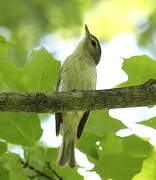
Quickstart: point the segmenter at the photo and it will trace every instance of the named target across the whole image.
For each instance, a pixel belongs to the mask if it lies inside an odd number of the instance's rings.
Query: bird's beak
[[[90,33],[88,28],[86,24],[85,25],[85,35],[86,37],[90,37]]]

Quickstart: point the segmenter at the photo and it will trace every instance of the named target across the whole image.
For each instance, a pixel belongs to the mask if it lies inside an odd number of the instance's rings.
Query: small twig
[[[52,168],[49,162],[45,163],[47,164],[47,168],[60,180],[63,180],[63,178],[59,176],[57,172],[53,169]]]
[[[38,175],[36,176],[41,176],[48,180],[55,180],[53,178],[47,175],[43,172],[38,170],[32,166],[27,163],[29,162],[24,162],[21,158],[20,160],[21,165],[22,164],[24,168],[28,168],[33,171]],[[34,178],[32,175],[31,179]]]

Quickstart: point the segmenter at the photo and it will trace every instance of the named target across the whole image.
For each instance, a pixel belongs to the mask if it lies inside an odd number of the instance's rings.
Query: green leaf
[[[27,64],[25,68],[23,68],[23,81],[28,88],[27,90],[32,91],[55,91],[56,81],[57,83],[57,78],[60,68],[60,62],[54,59],[51,54],[46,51],[46,50],[42,48],[38,51],[33,51],[31,58],[29,59]]]
[[[24,155],[27,162],[29,162],[29,166],[30,165],[36,168],[37,169],[42,171],[46,164],[45,156],[46,150],[42,147],[34,146],[29,147],[25,148]]]
[[[74,180],[72,179],[79,180],[84,180],[84,179],[79,173],[78,175],[77,169],[74,169],[74,170],[67,167],[62,168],[58,167],[56,169],[58,173],[60,176],[61,178],[62,176],[63,180],[70,180],[68,179]]]
[[[152,117],[154,118],[151,118],[147,120],[140,122],[138,123],[141,124],[142,124],[156,129],[156,117]]]
[[[4,142],[0,141],[0,155],[1,155],[7,151],[7,146],[6,142]]]
[[[74,179],[79,180],[83,180],[83,177],[82,176],[78,174],[77,169],[77,168],[72,169],[66,166],[62,168],[56,164],[56,160],[57,158],[58,152],[56,148],[48,148],[46,154],[46,158],[50,164],[51,166],[51,170],[55,170],[60,177],[62,177],[63,180],[67,180],[72,179],[70,180]]]
[[[18,144],[26,146],[32,145],[33,144],[40,138],[42,134],[42,130],[40,126],[40,121],[37,115],[36,114],[16,113],[0,113],[0,138],[4,139],[9,142],[14,144]]]
[[[122,141],[113,133],[108,134],[106,135],[105,139],[103,139],[99,145],[101,147],[103,147],[104,151],[100,151],[98,152],[102,155],[109,154],[119,154],[123,152],[123,146]]]
[[[97,147],[96,142],[99,141],[99,137],[96,135],[92,133],[85,132],[84,134],[83,132],[83,135],[77,143],[76,147],[84,153],[89,156],[91,156],[87,158],[93,157],[91,158],[94,158],[96,160],[100,159],[99,158]],[[93,159],[89,159],[92,161],[93,161]]]
[[[92,161],[99,159],[96,142],[99,141],[105,137],[105,135],[112,132],[116,132],[121,129],[126,127],[121,123],[122,122],[110,116],[109,117],[108,110],[99,110],[91,112],[91,115],[86,125],[82,136],[80,140],[77,144],[77,147],[83,152],[87,155],[88,155],[94,159],[89,159]]]
[[[24,153],[26,161],[32,166],[41,171],[45,173],[51,177],[55,178],[53,179],[59,179],[57,178],[56,178],[56,172],[63,180],[74,179],[74,178],[77,180],[82,180],[83,178],[78,174],[76,169],[71,169],[67,167],[64,167],[62,168],[56,164],[56,160],[57,158],[58,152],[56,148],[47,148],[36,146],[31,147],[25,148],[25,153]],[[55,170],[55,174],[54,172]]]
[[[115,132],[116,132],[121,129],[125,128],[125,127],[122,123],[122,122],[117,119],[113,118],[108,114],[108,110],[99,110],[91,112],[91,115],[89,119],[85,128],[85,132],[93,133],[94,134],[100,137],[103,137],[106,133]]]
[[[3,180],[9,180],[9,171],[4,167],[4,163],[0,161],[0,179]]]
[[[121,153],[123,154],[108,154],[101,157],[99,161],[95,164],[95,168],[93,170],[97,172],[99,174],[102,179],[107,179],[111,178],[114,180],[131,180],[134,175],[140,171],[142,164],[143,159],[131,157],[126,155],[127,154]]]
[[[152,79],[156,79],[156,62],[152,59],[150,57],[143,55],[145,56],[134,56],[128,59],[125,59],[123,65],[122,69],[125,71],[128,76],[128,81],[123,83],[117,86],[120,87],[129,86],[141,84],[146,82],[147,80]]]
[[[141,170],[138,174],[134,176],[133,180],[155,180],[156,178],[156,152],[154,152],[150,157],[143,162],[143,165]]]
[[[142,163],[146,156],[147,159],[153,152],[153,147],[147,142],[133,135],[133,136],[128,137],[124,138],[117,137],[112,133],[107,135],[103,141],[101,139],[101,144],[99,145],[102,149],[101,151],[99,148],[99,161],[95,162],[95,166],[94,170],[100,175],[102,179],[107,179],[111,178],[114,180],[131,180],[134,175],[139,172],[142,166]]]
[[[20,91],[26,91],[26,88],[22,82],[22,77],[23,75],[20,68],[18,68],[11,64],[7,61],[0,61],[0,84],[1,90],[10,91],[15,91],[13,92]]]
[[[33,51],[32,54],[25,67],[21,68],[19,68],[13,65],[6,61],[0,61],[0,87],[2,86],[4,91],[29,92],[33,92],[38,91],[36,92],[45,91],[54,91],[57,79],[57,76],[59,72],[60,66],[60,62],[56,60],[44,49],[41,49],[37,51]]]
[[[7,54],[8,54],[8,50],[9,42],[6,41],[4,37],[0,35],[0,59],[2,59],[6,58]]]
[[[1,89],[7,91],[25,92],[29,92],[38,91],[36,92],[45,91],[54,91],[58,73],[60,65],[60,62],[56,60],[44,49],[42,49],[33,52],[25,67],[19,68],[13,65],[6,61],[0,61],[0,85]],[[30,114],[6,113],[1,113],[0,118],[0,137],[6,140],[11,143],[25,145],[32,145],[35,141],[39,139],[42,133],[42,131],[39,123],[40,123],[38,116],[34,114]]]
[[[12,153],[8,153],[8,154],[3,155],[5,156],[0,157],[0,159],[3,163],[4,167],[9,171],[9,180],[18,180],[16,179],[23,180],[29,180],[29,179],[26,173],[25,174],[25,170],[21,164],[19,160],[19,156],[16,154]]]
[[[132,136],[124,137],[122,140],[124,147],[124,152],[133,157],[145,158],[150,156],[154,149],[154,148],[149,142],[145,141],[142,139],[134,135],[130,135]]]

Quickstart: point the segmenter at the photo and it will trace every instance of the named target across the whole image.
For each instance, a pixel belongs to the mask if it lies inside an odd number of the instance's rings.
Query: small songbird
[[[92,90],[96,89],[96,77],[97,79],[96,70],[96,65],[99,63],[101,55],[101,48],[98,39],[89,32],[87,25],[85,25],[85,34],[84,38],[80,41],[78,45],[72,54],[68,56],[62,66],[59,76],[57,86],[57,91],[80,90]],[[55,113],[56,129],[56,134],[58,137],[61,128],[62,130],[63,141],[57,158],[58,164],[62,166],[67,165],[71,168],[74,168],[75,164],[75,158],[74,147],[75,141],[79,139],[81,135],[89,115],[89,111],[84,112],[80,111],[78,112],[71,112]]]

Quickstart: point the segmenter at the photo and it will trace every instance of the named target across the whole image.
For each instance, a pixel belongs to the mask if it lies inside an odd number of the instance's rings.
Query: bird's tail
[[[75,138],[75,134],[71,133],[71,131],[69,132],[70,131],[66,131],[63,136],[63,141],[60,149],[59,152],[57,161],[60,166],[68,165],[70,168],[74,168],[75,166],[75,154],[74,150]]]

